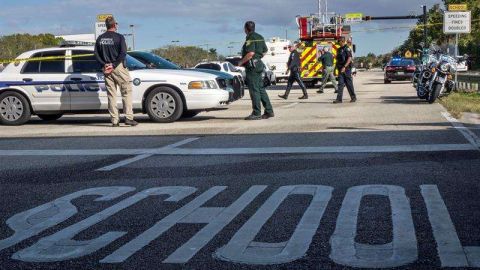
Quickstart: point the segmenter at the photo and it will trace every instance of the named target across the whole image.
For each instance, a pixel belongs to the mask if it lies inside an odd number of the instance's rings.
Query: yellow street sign
[[[363,19],[363,14],[361,13],[347,13],[344,18],[346,23],[350,23],[361,22]]]
[[[361,13],[347,13],[346,15],[345,13],[345,18],[347,19],[351,19],[362,18],[363,16],[363,14]]]
[[[408,51],[405,52],[405,57],[407,58],[411,58],[412,56],[412,52],[408,50]]]
[[[449,4],[448,7],[448,11],[467,11],[468,9],[467,4]]]
[[[97,16],[97,22],[105,22],[105,20],[109,17],[113,17],[113,15],[111,14],[100,14],[98,15]]]

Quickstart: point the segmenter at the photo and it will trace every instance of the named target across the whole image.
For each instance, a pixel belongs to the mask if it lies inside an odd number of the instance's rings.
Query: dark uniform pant
[[[262,104],[265,110],[265,113],[273,113],[273,109],[271,104],[267,93],[263,84],[262,76],[262,72],[257,72],[253,69],[251,70],[247,69],[247,73],[246,73],[248,84],[249,91],[252,103],[252,110],[253,110],[252,114],[257,116],[261,116],[261,106]]]
[[[352,74],[352,70],[350,69],[346,69],[345,73],[340,73],[339,76],[338,87],[338,91],[337,100],[340,101],[342,100],[344,87],[346,86],[349,93],[351,99],[356,98],[355,92],[354,89]]]
[[[298,71],[293,71],[293,69],[290,73],[287,84],[287,88],[285,94],[285,96],[288,96],[292,87],[294,82],[297,82],[298,84],[301,88],[304,96],[306,96],[308,95],[304,84]]]

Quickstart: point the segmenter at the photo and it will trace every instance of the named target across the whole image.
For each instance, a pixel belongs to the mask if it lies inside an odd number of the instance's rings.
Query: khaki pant
[[[325,86],[329,80],[331,81],[334,87],[335,91],[339,90],[338,89],[337,83],[336,80],[334,73],[335,73],[335,68],[332,66],[327,66],[325,69],[324,77],[323,78],[321,87],[320,85],[320,90],[323,90]]]
[[[127,119],[133,120],[132,89],[131,83],[131,79],[128,71],[125,67],[123,63],[119,64],[113,72],[105,77],[105,81],[107,90],[108,102],[108,108],[111,118],[111,122],[114,124],[119,123],[119,115],[116,98],[117,96],[117,87],[119,88],[122,96],[123,107],[123,111],[125,114]]]

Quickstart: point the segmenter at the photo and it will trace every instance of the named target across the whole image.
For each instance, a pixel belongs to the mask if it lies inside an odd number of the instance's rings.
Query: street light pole
[[[424,31],[424,40],[425,46],[429,46],[427,44],[427,33],[428,35],[427,28],[428,19],[427,14],[427,6],[425,5],[423,5],[423,15]]]
[[[135,32],[134,27],[136,26],[132,24],[130,25],[129,25],[131,29],[132,41],[132,49],[135,50]]]

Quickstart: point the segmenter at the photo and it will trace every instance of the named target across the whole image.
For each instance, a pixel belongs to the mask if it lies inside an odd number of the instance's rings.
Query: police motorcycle
[[[455,73],[457,66],[457,59],[449,55],[443,54],[439,54],[436,62],[432,62],[429,67],[430,69],[431,75],[428,86],[428,96],[427,100],[431,105],[439,96],[447,94],[454,90],[455,86],[452,75]]]
[[[430,80],[432,76],[432,69],[436,67],[438,63],[437,55],[428,50],[427,49],[425,57],[423,57],[421,66],[417,66],[416,71],[413,76],[413,84],[416,89],[417,95],[420,99],[428,99],[429,95]]]

